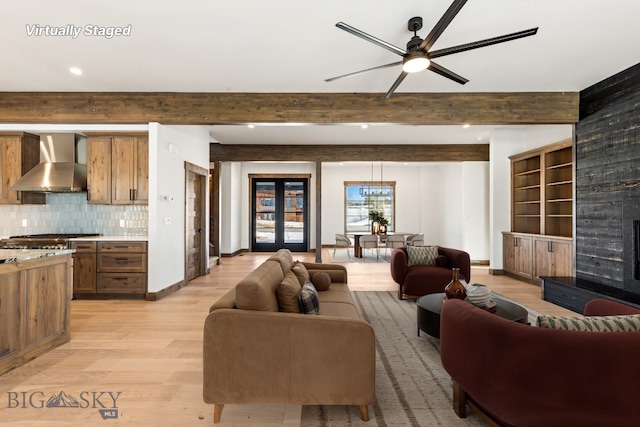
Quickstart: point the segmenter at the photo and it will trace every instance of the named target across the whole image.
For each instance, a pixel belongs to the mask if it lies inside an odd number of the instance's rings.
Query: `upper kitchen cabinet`
[[[37,165],[40,161],[40,140],[39,136],[22,132],[0,133],[0,204],[46,204],[46,195],[43,193],[21,192],[13,191],[10,188],[22,175]]]
[[[89,135],[87,142],[87,154],[88,160],[87,171],[88,203],[121,205],[130,204],[137,204],[144,205],[148,204],[148,135]]]

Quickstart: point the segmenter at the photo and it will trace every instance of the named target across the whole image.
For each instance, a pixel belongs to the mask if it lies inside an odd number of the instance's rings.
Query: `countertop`
[[[71,241],[144,241],[148,241],[148,236],[143,236],[140,235],[136,236],[104,236],[82,237],[68,239]]]
[[[51,249],[0,249],[0,264],[10,263],[29,260],[61,255],[72,254],[74,251],[70,249],[61,249],[57,250]]]

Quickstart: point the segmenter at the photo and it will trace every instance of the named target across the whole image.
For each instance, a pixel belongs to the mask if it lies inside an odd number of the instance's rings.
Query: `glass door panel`
[[[252,214],[251,251],[276,251],[281,248],[286,248],[292,251],[304,252],[308,251],[308,196],[307,191],[308,179],[266,178],[252,178]]]

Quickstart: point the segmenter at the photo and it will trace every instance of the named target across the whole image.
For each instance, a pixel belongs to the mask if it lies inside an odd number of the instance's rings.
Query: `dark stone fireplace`
[[[640,305],[640,63],[580,92],[580,120],[575,127],[575,257],[576,263],[575,278],[552,278],[543,281],[543,294],[547,300],[581,313],[585,302],[596,297],[603,297],[632,303]]]

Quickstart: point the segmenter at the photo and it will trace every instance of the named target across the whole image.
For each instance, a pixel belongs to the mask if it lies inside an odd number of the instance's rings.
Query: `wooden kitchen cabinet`
[[[573,243],[571,238],[546,236],[518,233],[503,232],[503,270],[511,276],[528,281],[535,284],[540,284],[540,276],[573,276]]]
[[[97,241],[81,240],[72,242],[72,248],[76,250],[74,257],[74,296],[79,297],[90,297],[91,295],[106,294],[116,297],[120,294],[125,295],[146,295],[147,287],[147,241]]]
[[[135,204],[144,205],[148,204],[148,175],[149,171],[148,158],[149,143],[147,135],[89,135],[87,139],[87,152],[88,162],[87,173],[88,199],[89,203],[100,204],[126,205]]]
[[[70,315],[69,292],[71,255],[65,254],[36,259],[0,264],[0,375],[25,363],[69,341],[70,337]]]
[[[22,192],[11,191],[10,187],[27,172],[40,162],[40,140],[39,136],[23,132],[1,133],[0,136],[0,204],[46,204],[46,196],[44,193]]]
[[[145,295],[147,288],[147,246],[146,242],[138,241],[114,241],[112,242],[98,242],[97,273],[97,293],[132,294],[140,294]]]
[[[95,241],[75,241],[71,243],[71,248],[76,250],[73,256],[73,290],[74,294],[85,293],[92,294],[96,294],[97,270],[96,266],[97,244]]]

